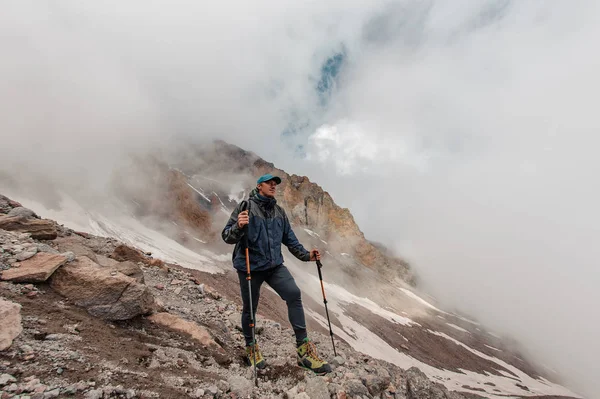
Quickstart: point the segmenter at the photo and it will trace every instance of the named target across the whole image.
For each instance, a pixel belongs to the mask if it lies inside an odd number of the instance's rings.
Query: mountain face
[[[338,207],[329,193],[305,176],[290,175],[254,154],[222,141],[216,141],[197,148],[191,153],[168,163],[154,158],[148,158],[134,165],[135,172],[128,170],[126,174],[136,176],[137,186],[120,178],[116,180],[119,193],[127,199],[136,203],[140,215],[152,215],[181,225],[201,236],[203,241],[212,242],[220,240],[220,232],[231,212],[255,185],[256,178],[268,172],[283,178],[277,194],[278,204],[284,208],[293,226],[311,231],[312,236],[319,238],[318,247],[326,245],[329,251],[350,256],[358,268],[365,267],[374,271],[383,278],[415,284],[415,276],[406,262],[387,253],[384,248],[379,248],[367,240],[354,219],[349,209]],[[155,187],[150,193],[139,188],[140,181],[147,187]],[[184,237],[180,238],[184,241],[190,241]]]
[[[579,397],[563,386],[557,373],[529,359],[516,343],[498,336],[470,318],[441,308],[414,289],[414,278],[405,262],[387,254],[385,247],[367,241],[347,209],[339,208],[328,193],[307,178],[288,174],[249,152],[221,141],[198,146],[179,146],[134,158],[116,173],[110,190],[117,195],[94,199],[103,206],[86,206],[75,193],[54,193],[51,209],[33,194],[23,193],[11,199],[0,196],[1,284],[0,310],[11,322],[10,329],[0,329],[0,338],[9,344],[8,352],[0,352],[0,386],[8,398],[38,389],[58,395],[85,395],[89,397],[144,397],[411,398],[556,398]],[[334,360],[321,290],[314,263],[297,261],[284,250],[285,262],[301,290],[310,336],[316,339],[323,356],[335,363],[335,373],[325,378],[314,378],[296,369],[285,301],[264,285],[258,310],[261,332],[259,339],[272,366],[261,376],[264,387],[256,391],[248,383],[252,378],[240,359],[243,342],[239,331],[240,293],[238,278],[231,265],[231,247],[220,240],[220,232],[232,211],[255,185],[256,177],[267,172],[283,177],[277,198],[290,217],[295,233],[306,248],[317,247],[323,251],[323,278],[335,341],[343,357]]]

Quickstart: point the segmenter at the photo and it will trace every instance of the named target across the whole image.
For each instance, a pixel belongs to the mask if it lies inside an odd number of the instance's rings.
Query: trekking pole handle
[[[322,282],[322,274],[321,269],[323,266],[320,260],[318,260],[316,261],[319,277],[319,278]]]

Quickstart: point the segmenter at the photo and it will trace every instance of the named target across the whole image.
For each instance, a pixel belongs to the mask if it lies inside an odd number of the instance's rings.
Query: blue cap
[[[282,183],[281,182],[281,180],[279,177],[271,175],[272,174],[266,174],[262,176],[257,180],[257,184],[258,184],[272,180],[273,180],[278,184]]]

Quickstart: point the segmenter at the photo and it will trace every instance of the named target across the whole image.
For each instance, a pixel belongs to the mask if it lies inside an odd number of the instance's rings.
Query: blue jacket
[[[287,246],[291,254],[303,261],[310,261],[310,254],[298,240],[291,228],[288,218],[284,210],[277,204],[275,199],[259,196],[255,188],[250,195],[248,202],[249,209],[248,244],[251,271],[261,271],[270,269],[283,264],[283,256],[281,250],[281,244]],[[245,250],[242,241],[245,231],[239,228],[237,219],[242,207],[242,202],[232,213],[229,220],[222,232],[222,238],[226,243],[235,245],[232,257],[234,269],[246,272],[246,265]]]

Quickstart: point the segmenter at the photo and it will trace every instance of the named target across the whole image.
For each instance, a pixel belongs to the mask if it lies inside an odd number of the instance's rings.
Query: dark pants
[[[301,343],[307,336],[305,317],[301,297],[301,292],[289,270],[283,265],[281,265],[267,271],[251,272],[251,278],[252,302],[254,314],[256,314],[259,300],[261,284],[265,281],[287,303],[288,311],[288,317],[295,334],[297,343]],[[251,321],[248,285],[246,278],[246,273],[238,271],[241,292],[243,303],[243,308],[241,321],[247,347],[252,345],[252,330],[250,326]]]

